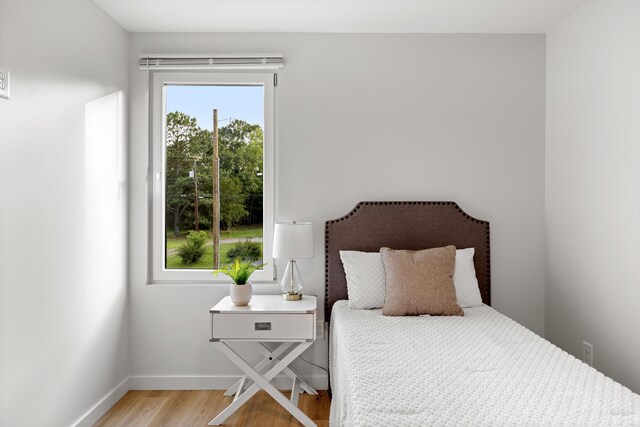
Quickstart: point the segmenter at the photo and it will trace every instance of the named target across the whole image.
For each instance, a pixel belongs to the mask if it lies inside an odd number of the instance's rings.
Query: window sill
[[[216,280],[217,281],[205,282],[183,281],[147,281],[146,285],[148,286],[189,287],[227,287],[231,284],[231,280],[224,281]],[[273,281],[250,281],[255,286],[254,291],[260,291],[258,293],[269,293],[270,290],[274,289],[280,292],[280,286],[279,282]]]

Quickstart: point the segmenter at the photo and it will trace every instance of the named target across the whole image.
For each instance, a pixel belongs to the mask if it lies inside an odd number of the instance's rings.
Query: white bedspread
[[[333,398],[331,406],[331,426],[477,426],[494,425],[517,426],[591,426],[640,425],[640,396],[590,367],[488,306],[465,309],[465,317],[383,317],[380,310],[350,310],[344,300],[334,305],[331,321],[330,361]]]

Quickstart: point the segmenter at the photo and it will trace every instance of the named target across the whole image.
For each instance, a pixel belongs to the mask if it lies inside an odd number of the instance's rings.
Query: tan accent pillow
[[[415,251],[384,248],[380,250],[385,270],[386,290],[385,300],[382,311],[385,316],[393,316],[424,315],[422,314],[453,316],[463,316],[464,312],[457,302],[453,277],[455,266],[456,249],[453,245],[445,247]]]

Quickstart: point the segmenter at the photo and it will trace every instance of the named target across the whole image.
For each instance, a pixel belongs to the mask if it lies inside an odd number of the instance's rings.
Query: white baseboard
[[[90,427],[95,423],[119,400],[130,390],[129,383],[131,377],[127,377],[108,393],[97,403],[75,422],[71,425],[74,427]]]
[[[130,376],[129,388],[132,390],[226,390],[240,378],[239,376]],[[327,375],[310,375],[305,377],[311,386],[317,390],[326,390],[328,387]],[[282,374],[274,379],[275,385],[282,390],[291,390],[291,380]]]

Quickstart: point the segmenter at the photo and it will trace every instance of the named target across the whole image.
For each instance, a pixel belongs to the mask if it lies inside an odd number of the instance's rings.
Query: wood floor
[[[106,427],[119,426],[125,427],[142,426],[190,427],[195,426],[205,426],[223,409],[232,402],[233,397],[223,396],[223,391],[198,390],[178,391],[135,391],[130,391],[107,412],[94,426]],[[226,421],[225,426],[260,426],[285,427],[302,425],[264,391],[260,391]],[[319,391],[317,396],[305,394],[299,396],[299,407],[320,427],[327,427],[329,423],[329,415],[330,399],[326,391]],[[283,392],[288,398],[289,392]]]

